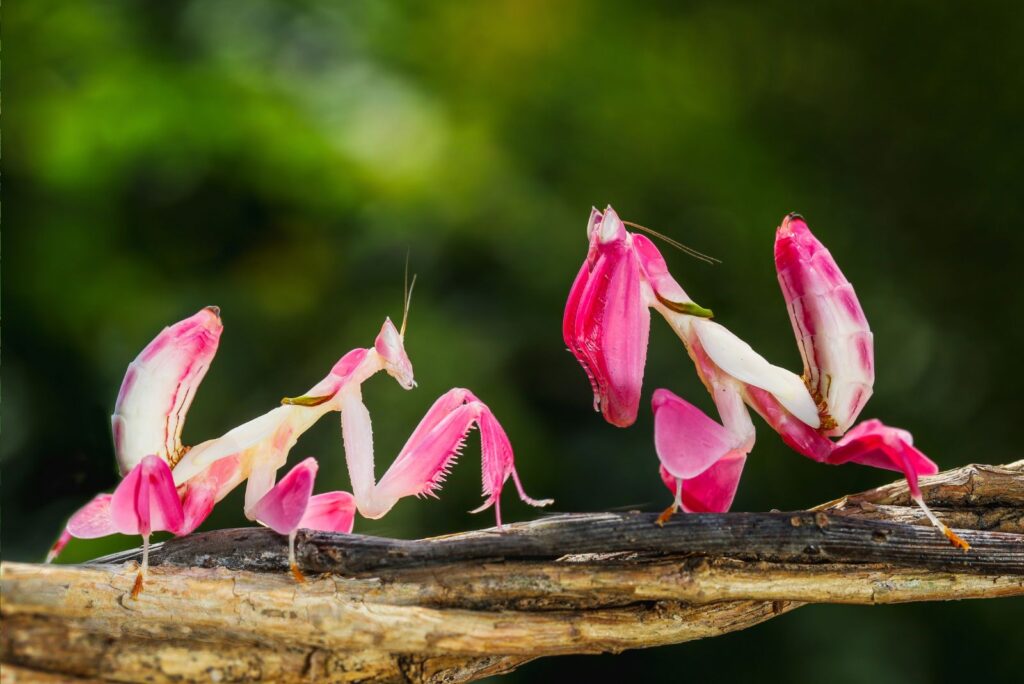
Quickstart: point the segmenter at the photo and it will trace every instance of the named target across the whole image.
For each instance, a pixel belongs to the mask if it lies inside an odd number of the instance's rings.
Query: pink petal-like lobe
[[[297,528],[334,532],[350,533],[353,529],[356,506],[353,495],[343,491],[335,491],[312,496],[309,500],[305,513],[299,523]]]
[[[118,532],[111,515],[111,494],[99,494],[74,514],[67,523],[67,531],[71,536],[82,539],[89,539],[107,536]]]
[[[297,465],[276,484],[252,509],[251,516],[280,534],[289,534],[298,528],[301,521],[306,512],[311,496],[318,465],[314,458],[308,458]]]
[[[149,455],[142,459],[118,485],[110,501],[110,516],[116,531],[125,534],[140,534],[147,537],[152,531],[167,531],[178,533],[182,529],[184,518],[181,502],[174,486],[172,473],[166,462],[155,455]]]
[[[842,439],[837,442],[828,462],[834,464],[853,463],[902,472],[907,479],[912,495],[919,497],[918,476],[936,474],[939,469],[935,463],[914,446],[910,433],[904,430],[887,426],[876,419],[872,419],[863,422],[848,432]]]
[[[217,460],[200,475],[189,480],[180,489],[184,518],[181,534],[188,534],[195,530],[208,516],[217,502],[244,480],[247,474],[238,455]]]
[[[739,451],[733,451],[693,478],[683,480],[681,498],[683,510],[687,512],[726,512],[730,509],[735,496],[745,463],[746,455]],[[675,477],[661,465],[659,473],[665,486],[674,494],[676,489]]]
[[[654,430],[656,451],[663,467],[675,478],[684,479],[694,478],[730,452],[741,447],[741,439],[707,416],[699,409],[666,389],[657,389],[652,400],[655,424]]]

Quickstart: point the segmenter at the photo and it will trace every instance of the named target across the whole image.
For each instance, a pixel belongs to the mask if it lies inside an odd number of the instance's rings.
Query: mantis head
[[[626,242],[628,235],[623,222],[609,205],[603,213],[593,207],[592,209],[587,228],[587,236],[592,248],[617,242]]]
[[[374,347],[383,362],[385,371],[390,375],[406,390],[416,387],[412,365],[404,348],[404,337],[407,326],[412,293],[416,280],[415,274],[410,282],[408,276],[408,261],[406,267],[406,276],[403,300],[403,317],[400,330],[396,328],[388,317],[375,341]]]
[[[416,386],[413,367],[404,347],[404,337],[388,317],[384,323],[374,343],[374,349],[380,357],[385,371],[394,378],[405,389],[411,389]]]

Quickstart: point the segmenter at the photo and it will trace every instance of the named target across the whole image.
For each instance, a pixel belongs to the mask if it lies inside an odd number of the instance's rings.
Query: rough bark
[[[131,551],[78,566],[3,565],[3,631],[1,647],[5,681],[46,681],[54,673],[87,681],[375,681],[460,682],[508,671],[533,658],[556,654],[605,652],[682,642],[743,629],[810,602],[868,604],[1024,595],[1024,460],[1008,466],[969,466],[927,478],[921,483],[929,504],[973,546],[967,554],[953,547],[916,512],[903,485],[897,483],[800,512],[677,516],[662,529],[653,525],[653,515],[640,513],[563,515],[508,527],[417,541],[312,533],[299,536],[299,561],[310,580],[298,585],[287,573],[285,540],[264,529],[222,530],[168,542],[152,550],[149,580],[137,600],[130,599],[138,551]]]

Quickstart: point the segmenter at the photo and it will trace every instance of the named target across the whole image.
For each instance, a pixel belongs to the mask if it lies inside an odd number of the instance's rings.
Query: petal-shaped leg
[[[67,524],[66,528],[55,542],[48,553],[45,562],[50,563],[60,554],[72,538],[89,539],[102,537],[117,533],[110,511],[111,494],[99,494],[88,503],[72,515]]]
[[[304,577],[297,565],[295,554],[295,534],[307,511],[318,466],[314,458],[307,458],[290,471],[261,499],[250,509],[253,518],[277,532],[288,536],[289,544],[289,560],[291,571],[297,581],[304,581]]]
[[[110,514],[116,530],[123,534],[140,534],[146,537],[153,531],[178,531],[183,527],[184,517],[181,502],[175,488],[171,471],[166,462],[153,454],[142,459],[119,484],[110,500]]]
[[[661,464],[660,472],[663,482],[674,494],[674,502],[657,520],[661,525],[679,510],[725,512],[731,506],[747,455],[754,443],[753,428],[745,409],[736,382],[716,376],[714,396],[718,399],[719,412],[727,419],[728,428],[718,424],[694,406],[667,390],[657,390],[652,401],[655,417],[655,445]]]
[[[298,529],[300,522],[305,514],[312,493],[315,477],[318,467],[315,458],[307,458],[292,469],[261,499],[252,507],[252,514],[256,520],[281,534],[287,535]]]
[[[918,482],[919,476],[935,474],[939,469],[934,462],[913,446],[910,432],[887,426],[873,418],[858,425],[836,444],[828,462],[836,464],[847,463],[856,463],[903,472],[907,480],[913,501],[919,506],[931,522],[955,545],[966,551],[970,548],[969,544],[957,535],[936,517],[924,501]]]
[[[654,433],[656,451],[662,465],[674,478],[683,479],[693,478],[703,472],[729,452],[741,447],[745,437],[732,434],[697,408],[666,389],[657,389],[654,394],[652,401],[655,422]]]
[[[254,509],[259,503],[274,488],[277,477],[277,470],[283,465],[286,458],[286,451],[278,451],[270,448],[266,445],[260,445],[246,454],[245,459],[249,467],[243,506],[246,517],[251,520],[259,520]]]
[[[125,534],[140,534],[143,538],[143,561],[132,592],[133,599],[141,592],[148,567],[149,540],[151,532],[164,530],[177,533],[182,530],[184,523],[184,513],[179,496],[174,486],[173,477],[167,463],[155,455],[149,455],[142,459],[120,483],[110,499],[109,514],[116,531]]]
[[[728,512],[734,499],[746,460],[746,454],[739,451],[732,451],[717,461],[706,470],[693,478],[678,480],[662,466],[658,469],[665,486],[679,493],[679,502],[675,504],[687,512]]]
[[[861,422],[836,443],[827,462],[835,464],[853,463],[903,472],[907,479],[912,494],[917,497],[922,496],[917,482],[920,475],[932,475],[939,471],[937,464],[913,446],[913,437],[908,431],[887,426],[877,419],[872,419]]]
[[[184,521],[178,535],[182,536],[190,534],[197,529],[212,511],[216,503],[216,490],[212,487],[205,486],[199,483],[190,482],[185,488],[182,498],[182,504]]]
[[[313,496],[309,500],[306,510],[298,525],[300,529],[308,529],[324,531],[349,533],[353,530],[356,508],[354,498],[352,494],[342,491],[335,491]]]
[[[74,514],[70,519],[67,525],[67,532],[73,537],[83,539],[89,539],[102,537],[117,533],[118,529],[115,525],[110,511],[113,494],[99,494]]]
[[[181,497],[184,516],[184,522],[179,535],[191,534],[210,514],[215,504],[247,477],[248,473],[243,467],[239,455],[217,460],[198,476],[187,481],[179,491]]]
[[[150,455],[140,461],[119,484],[114,494],[99,494],[70,518],[65,532],[48,555],[48,563],[62,550],[71,537],[86,539],[102,537],[117,533],[142,535],[144,539],[144,569],[148,564],[148,538],[152,531],[168,531],[182,535],[184,526],[184,515],[180,499],[174,487],[170,469],[164,461],[155,455]]]

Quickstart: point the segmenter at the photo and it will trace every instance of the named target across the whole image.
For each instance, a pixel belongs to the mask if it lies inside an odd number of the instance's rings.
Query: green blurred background
[[[384,316],[400,317],[404,259],[419,275],[407,339],[420,387],[408,393],[382,375],[366,385],[380,469],[390,461],[434,398],[453,385],[468,386],[492,406],[513,440],[528,492],[557,499],[553,510],[661,509],[670,499],[657,477],[649,410],[629,431],[610,427],[592,412],[588,384],[559,337],[563,299],[586,251],[584,230],[590,206],[612,203],[621,214],[723,259],[713,268],[666,249],[672,270],[693,296],[772,361],[797,370],[799,360],[772,264],[773,231],[785,211],[800,210],[854,283],[876,334],[878,382],[866,414],[909,429],[941,467],[1015,460],[1020,417],[1024,228],[1021,175],[1024,110],[1024,14],[1017,3],[653,3],[512,1],[424,3],[227,0],[88,2],[31,1],[5,4],[3,439],[3,550],[5,559],[39,560],[72,510],[117,481],[107,426],[124,368],[160,328],[208,304],[221,305],[226,328],[218,356],[193,406],[184,435],[189,444],[217,435],[311,385],[345,350],[370,344]],[[810,607],[733,636],[647,651],[545,660],[524,667],[507,682],[683,676],[691,681],[914,682],[1019,680],[1024,601],[1001,601],[878,608]],[[892,480],[895,474],[855,467],[831,468],[797,457],[763,424],[736,501],[736,510],[797,509]],[[383,521],[357,520],[358,532],[411,538],[492,524],[490,514],[468,516],[480,499],[475,437],[438,501],[403,500]],[[645,394],[662,385],[712,409],[680,344],[655,320]],[[336,420],[323,420],[300,441],[292,457],[320,456],[319,491],[348,487]],[[138,543],[118,537],[69,545],[64,559],[74,562]],[[215,511],[205,528],[245,524],[238,491]],[[508,521],[539,515],[505,494]]]

